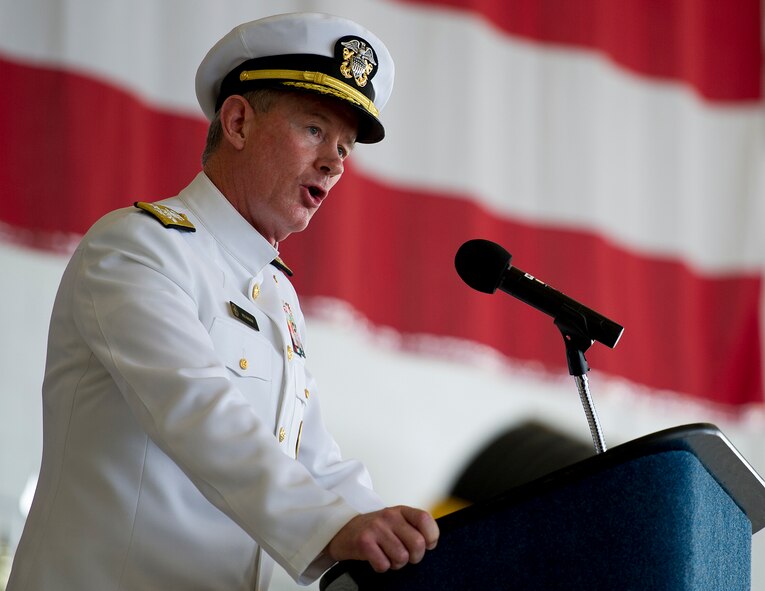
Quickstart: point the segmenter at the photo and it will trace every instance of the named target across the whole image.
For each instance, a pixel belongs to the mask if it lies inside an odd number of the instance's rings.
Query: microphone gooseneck
[[[596,453],[604,453],[606,447],[599,421],[589,391],[586,373],[589,369],[583,353],[597,340],[613,349],[623,333],[623,327],[556,290],[533,276],[510,265],[511,255],[501,245],[482,239],[474,239],[464,243],[458,250],[455,257],[455,267],[458,274],[467,285],[480,292],[492,294],[498,289],[551,316],[564,338],[569,373],[574,376],[591,433]]]

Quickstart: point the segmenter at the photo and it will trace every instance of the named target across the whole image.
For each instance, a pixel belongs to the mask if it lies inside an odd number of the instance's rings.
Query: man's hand
[[[439,529],[433,517],[425,511],[405,506],[397,506],[383,509],[372,513],[358,515],[346,524],[335,536],[327,547],[330,557],[336,561],[350,559],[368,561],[376,572],[384,572],[390,569],[399,569],[408,563],[417,563],[421,561],[426,551],[435,548],[439,535]]]

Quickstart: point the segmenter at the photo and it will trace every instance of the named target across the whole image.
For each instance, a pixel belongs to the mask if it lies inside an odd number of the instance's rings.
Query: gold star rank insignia
[[[190,222],[185,214],[176,211],[168,207],[159,204],[146,202],[135,202],[134,206],[148,213],[160,221],[165,227],[194,232],[197,228]]]

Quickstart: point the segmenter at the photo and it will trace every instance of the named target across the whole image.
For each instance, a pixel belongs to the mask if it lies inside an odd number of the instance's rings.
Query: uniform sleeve
[[[322,487],[339,495],[359,513],[368,513],[384,508],[385,504],[373,490],[370,476],[364,465],[357,460],[343,459],[339,447],[324,425],[317,399],[307,407],[304,417],[303,436],[299,458]],[[308,579],[316,578],[334,563],[324,556],[320,556],[309,568],[304,575]],[[317,398],[316,382],[309,375],[309,388],[312,393],[312,398]]]
[[[206,498],[249,533],[291,575],[298,580],[338,530],[359,512],[344,496],[342,484],[336,492],[322,483],[331,481],[331,472],[315,458],[311,461],[322,475],[317,483],[309,469],[282,453],[270,432],[233,385],[199,316],[197,294],[204,278],[185,247],[186,237],[178,231],[165,229],[153,221],[134,213],[127,222],[89,236],[84,243],[73,294],[73,314],[77,327],[99,361],[106,367],[134,414],[149,436],[184,472]],[[320,445],[314,453],[324,453],[326,444]]]

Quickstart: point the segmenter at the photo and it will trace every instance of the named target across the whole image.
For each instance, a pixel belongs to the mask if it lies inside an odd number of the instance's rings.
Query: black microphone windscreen
[[[459,248],[455,256],[455,267],[458,274],[467,285],[478,291],[491,294],[495,292],[501,281],[502,277],[510,262],[511,256],[504,248],[493,242],[482,239],[474,239],[466,242]]]

